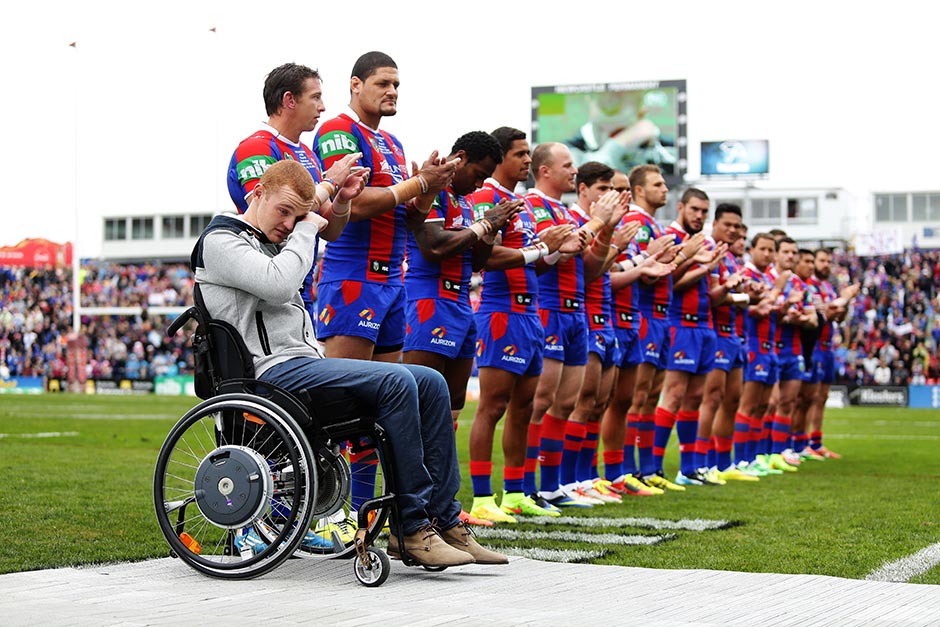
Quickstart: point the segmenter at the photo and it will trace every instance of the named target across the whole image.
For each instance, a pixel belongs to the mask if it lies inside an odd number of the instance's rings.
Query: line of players
[[[709,240],[702,231],[709,208],[708,195],[694,188],[683,192],[677,221],[663,230],[654,215],[666,202],[667,186],[657,166],[638,166],[626,176],[594,161],[576,168],[564,144],[541,144],[531,151],[524,132],[507,127],[461,135],[446,158],[434,153],[420,166],[408,164],[399,138],[379,128],[382,118],[397,114],[398,65],[384,52],[368,52],[358,59],[351,72],[349,108],[316,127],[324,110],[319,73],[302,65],[284,64],[267,75],[263,94],[269,121],[236,148],[228,173],[229,191],[240,212],[265,168],[280,159],[297,159],[316,181],[331,181],[331,170],[353,154],[368,176],[368,187],[351,203],[344,227],[320,233],[328,241],[319,278],[312,267],[302,293],[328,357],[416,363],[441,371],[449,385],[456,429],[474,359],[479,369],[480,399],[470,432],[470,472],[475,499],[464,521],[479,524],[514,521],[516,516],[558,516],[562,507],[585,507],[730,479],[757,480],[761,475],[792,470],[799,457],[830,455],[821,444],[822,411],[832,377],[831,326],[844,315],[851,289],[838,296],[827,282],[829,254],[819,250],[807,266],[791,240],[755,235],[748,266],[741,265],[745,240],[739,207],[719,205]],[[498,506],[492,491],[492,452],[497,423],[503,419],[503,496]],[[681,467],[674,483],[665,477],[661,461],[674,425],[680,442]],[[817,326],[824,320],[805,384],[798,328]],[[360,478],[376,467],[374,452],[350,454],[352,474]],[[482,291],[476,312],[469,302],[472,273],[482,272]],[[366,481],[353,484],[353,505],[372,496]],[[523,196],[514,191],[531,174],[536,186]],[[300,141],[301,133],[316,130],[312,150]],[[560,198],[576,191],[578,202],[568,208]],[[598,443],[603,445],[603,474],[597,467]],[[775,387],[778,349],[782,384]],[[810,423],[809,446],[801,424]],[[325,201],[320,213],[336,210]]]

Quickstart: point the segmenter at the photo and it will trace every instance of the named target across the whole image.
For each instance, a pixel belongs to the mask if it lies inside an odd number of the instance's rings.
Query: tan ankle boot
[[[442,539],[435,527],[428,525],[409,535],[404,537],[404,545],[410,557],[420,565],[432,567],[445,567],[469,564],[475,561],[472,554],[453,547]],[[390,534],[388,552],[389,556],[397,559],[401,559],[398,539],[394,534]]]
[[[500,553],[484,548],[476,542],[472,529],[461,521],[455,526],[443,532],[442,533],[442,538],[448,545],[470,554],[476,563],[483,564],[508,564],[508,558]]]

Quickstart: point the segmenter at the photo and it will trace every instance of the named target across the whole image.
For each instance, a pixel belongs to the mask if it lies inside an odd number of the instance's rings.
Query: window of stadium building
[[[205,230],[212,218],[212,214],[205,214],[203,215],[193,215],[189,217],[189,233],[191,237],[197,237]]]
[[[184,232],[185,223],[183,217],[163,217],[162,222],[162,237],[166,239],[177,239],[185,237],[185,230]]]
[[[154,221],[152,217],[145,218],[132,218],[131,239],[138,240],[152,240],[154,236]]]
[[[788,222],[805,223],[816,223],[818,215],[817,202],[817,198],[787,198],[787,212]]]
[[[782,199],[778,198],[767,198],[763,199],[759,198],[750,200],[750,221],[754,223],[779,223],[781,220],[782,210],[781,212]]]
[[[875,194],[875,218],[877,222],[908,222],[907,194]]]
[[[104,224],[105,228],[104,238],[106,241],[125,240],[127,237],[127,226],[126,219],[122,218],[117,219],[106,219]]]
[[[940,220],[940,193],[915,193],[911,195],[912,221],[936,221]]]

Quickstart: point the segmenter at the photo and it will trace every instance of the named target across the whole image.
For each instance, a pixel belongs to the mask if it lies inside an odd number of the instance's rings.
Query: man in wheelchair
[[[364,172],[349,173],[360,155],[353,153],[330,171],[333,179],[316,184],[305,168],[296,161],[284,160],[269,166],[252,192],[248,209],[241,216],[223,215],[215,217],[200,238],[193,254],[195,277],[203,304],[211,318],[227,321],[239,331],[252,356],[257,378],[296,392],[322,388],[343,389],[376,412],[376,422],[387,431],[394,459],[401,541],[411,558],[422,566],[443,567],[473,563],[506,564],[507,557],[478,545],[469,529],[459,519],[461,505],[455,498],[460,481],[447,383],[439,373],[427,367],[323,357],[299,290],[315,258],[319,233],[331,223],[317,212],[320,204],[333,199],[333,210],[326,215],[346,221],[350,201],[364,188]],[[400,556],[399,539],[391,535],[388,554]]]

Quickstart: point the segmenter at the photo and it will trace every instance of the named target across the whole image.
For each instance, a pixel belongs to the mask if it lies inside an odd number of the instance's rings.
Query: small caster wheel
[[[441,572],[445,570],[446,570],[447,566],[433,566],[423,565],[422,568],[429,572]]]
[[[366,548],[366,561],[357,555],[354,561],[354,573],[359,582],[365,586],[370,587],[376,587],[385,582],[389,575],[391,568],[389,559],[385,553],[372,547]]]

